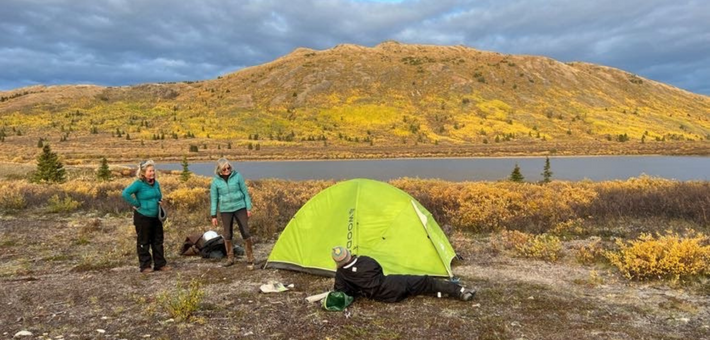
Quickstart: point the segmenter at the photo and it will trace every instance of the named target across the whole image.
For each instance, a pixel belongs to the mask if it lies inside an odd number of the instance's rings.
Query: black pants
[[[435,295],[440,292],[443,296],[458,297],[463,287],[453,282],[427,276],[405,275],[386,275],[384,281],[376,293],[372,298],[379,301],[388,302],[397,302],[402,300],[409,296],[424,295]]]
[[[241,209],[234,212],[229,212],[221,213],[224,231],[223,238],[228,241],[231,241],[233,237],[233,224],[236,219],[242,237],[245,241],[250,238],[250,234],[248,228],[248,218],[246,209]]]
[[[159,269],[167,264],[164,255],[164,248],[163,243],[164,239],[162,222],[156,217],[148,217],[143,215],[135,210],[133,218],[137,236],[137,251],[140,268],[142,269],[151,267],[152,262],[155,269]],[[152,247],[152,259],[150,251]]]

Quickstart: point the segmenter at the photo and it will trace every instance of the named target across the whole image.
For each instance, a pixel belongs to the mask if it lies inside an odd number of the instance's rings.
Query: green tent
[[[310,200],[298,211],[285,228],[272,250],[265,267],[294,270],[332,277],[335,273],[336,266],[331,257],[331,248],[342,244],[354,254],[370,256],[378,261],[386,274],[407,274],[452,277],[450,262],[456,255],[446,236],[428,211],[407,193],[386,183],[367,179],[354,179],[338,183],[320,192]]]

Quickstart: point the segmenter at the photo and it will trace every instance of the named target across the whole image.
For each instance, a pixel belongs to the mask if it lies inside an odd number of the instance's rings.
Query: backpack
[[[207,232],[203,234],[194,234],[187,237],[184,242],[180,254],[184,256],[194,256],[199,255],[204,258],[222,258],[226,256],[226,251],[223,237],[213,232]]]
[[[214,237],[203,243],[199,251],[200,255],[204,258],[222,258],[226,256],[226,250],[224,240],[222,236]]]

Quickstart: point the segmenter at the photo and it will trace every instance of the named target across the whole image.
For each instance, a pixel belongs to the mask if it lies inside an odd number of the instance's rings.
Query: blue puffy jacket
[[[211,208],[210,213],[215,218],[218,208],[220,212],[234,212],[245,208],[248,210],[252,210],[252,203],[243,177],[237,171],[233,171],[226,181],[218,175],[214,176],[210,187],[211,203]]]
[[[158,202],[162,200],[162,195],[160,186],[157,180],[151,185],[142,180],[136,180],[122,192],[122,197],[131,205],[138,208],[137,211],[141,214],[148,217],[158,217],[159,206]]]

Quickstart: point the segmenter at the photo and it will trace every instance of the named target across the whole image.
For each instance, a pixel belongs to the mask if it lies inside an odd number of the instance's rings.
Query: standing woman
[[[210,188],[212,225],[218,226],[217,211],[219,209],[223,225],[224,233],[223,235],[227,252],[227,262],[224,264],[225,268],[234,264],[233,239],[233,224],[236,219],[241,234],[245,242],[245,251],[249,270],[254,269],[253,245],[248,226],[248,219],[251,215],[252,203],[244,180],[240,173],[234,171],[231,165],[227,159],[222,158],[217,161],[215,172]]]
[[[156,178],[154,162],[150,159],[139,164],[137,172],[137,179],[123,191],[122,196],[134,209],[133,220],[137,235],[137,251],[141,273],[149,273],[153,271],[170,271],[164,256],[163,236],[163,224],[159,218],[160,205],[162,201],[162,195],[159,184]],[[152,247],[152,259],[150,251]],[[151,270],[151,264],[155,266]]]

